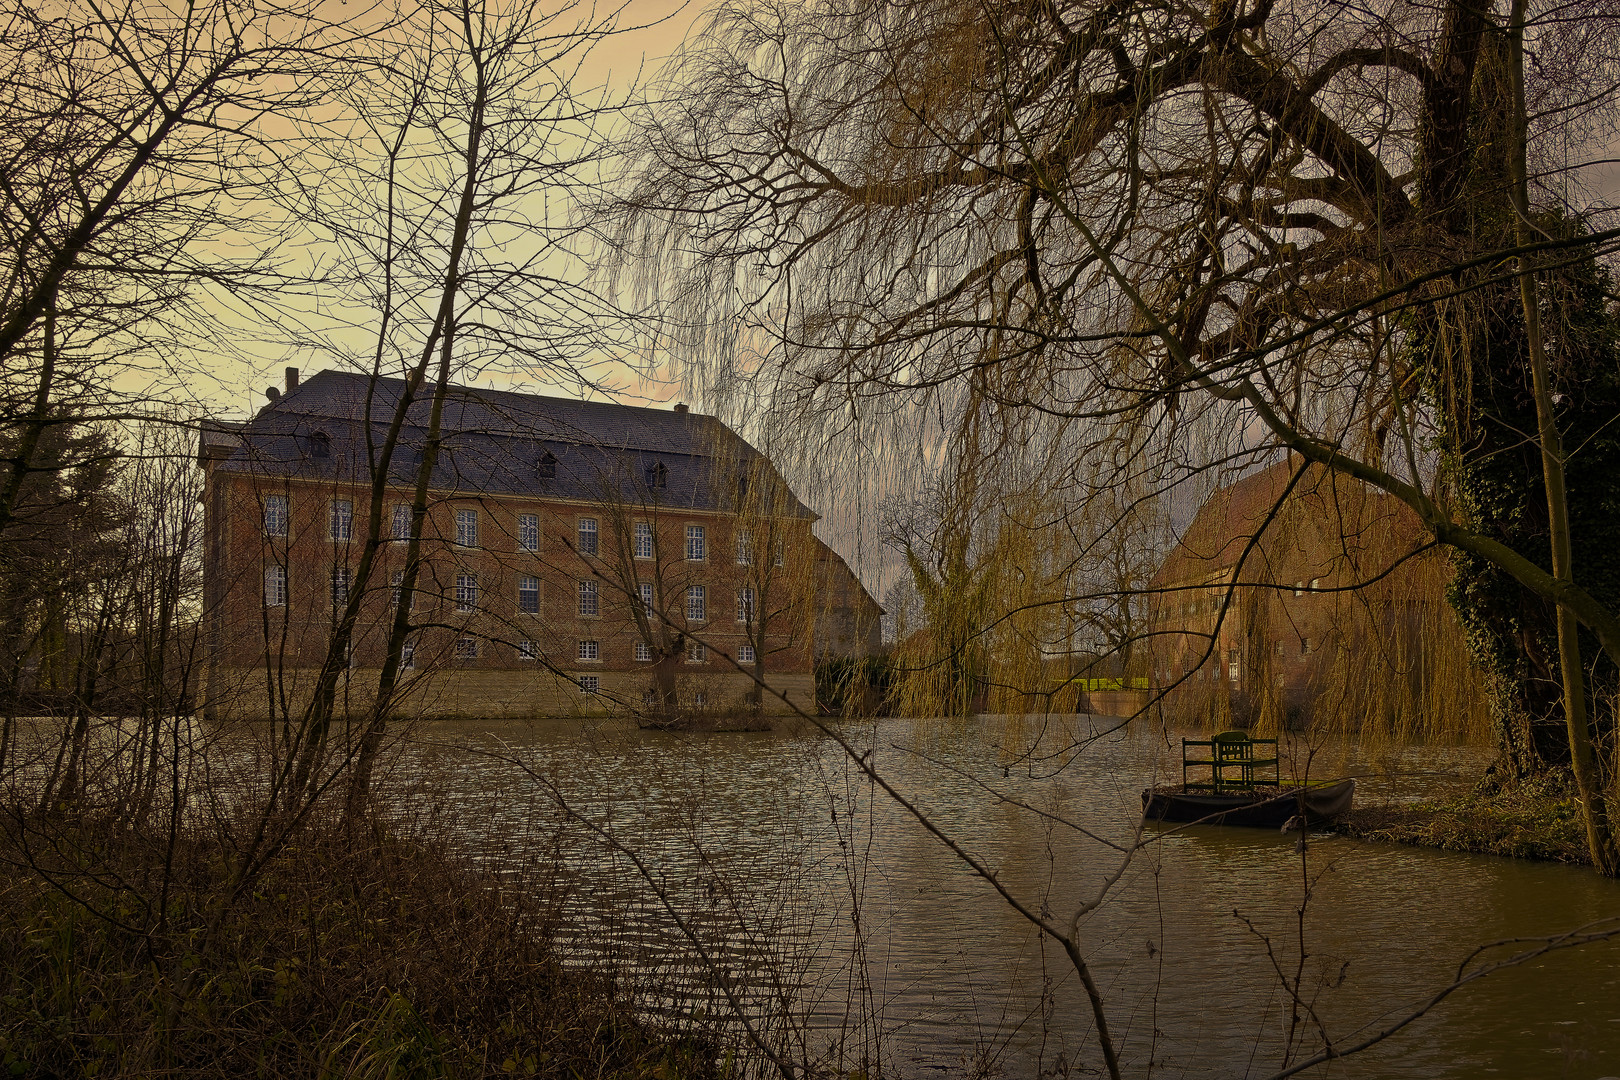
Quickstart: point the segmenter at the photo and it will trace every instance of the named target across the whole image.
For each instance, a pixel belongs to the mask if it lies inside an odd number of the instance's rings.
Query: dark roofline
[[[500,413],[516,414],[568,410],[601,416],[640,414],[639,418],[660,425],[679,424],[696,432],[712,424],[753,454],[759,452],[714,416],[685,409],[662,408],[475,387],[452,383],[447,386],[447,401],[475,402]],[[375,378],[362,373],[325,369],[303,379],[297,386],[260,408],[259,417],[270,411],[284,414],[358,421],[364,417],[364,409],[335,411],[320,408],[319,402],[330,400],[331,383],[348,384],[357,388],[374,382],[376,392],[387,392],[387,403],[407,385],[405,379],[388,376]],[[569,431],[566,427],[532,435],[554,442],[664,453],[670,449],[654,443],[616,442],[593,438],[586,430]],[[412,408],[425,408],[431,400],[431,386],[425,384]],[[391,410],[373,410],[372,422],[389,419]],[[446,431],[463,430],[447,426]]]
[[[573,502],[601,501],[586,490],[607,475],[593,457],[625,455],[669,465],[671,508],[727,512],[731,494],[704,487],[731,474],[731,464],[762,463],[789,499],[788,517],[817,518],[787,487],[769,459],[715,417],[678,409],[661,409],[454,385],[448,388],[440,427],[449,454],[435,468],[433,489],[558,499]],[[365,469],[366,424],[379,434],[391,422],[406,380],[327,369],[316,373],[262,407],[247,423],[217,425],[234,433],[218,440],[210,455],[224,471],[331,480]],[[556,483],[537,488],[527,457],[539,447],[555,447],[561,457],[580,459]],[[428,424],[433,393],[427,387],[405,418],[403,447],[419,446]],[[316,433],[333,438],[333,454],[310,460],[305,443]],[[397,458],[391,473],[403,467]]]

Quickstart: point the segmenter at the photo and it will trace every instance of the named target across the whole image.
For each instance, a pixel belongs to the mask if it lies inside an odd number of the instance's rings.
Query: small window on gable
[[[668,482],[668,469],[662,462],[656,462],[646,468],[646,484],[649,489],[656,490],[663,490],[667,488]]]
[[[322,459],[329,458],[331,454],[331,444],[329,435],[321,430],[311,434],[308,438],[308,448],[311,457]]]
[[[548,449],[541,456],[538,463],[538,473],[541,479],[555,479],[557,475],[558,458]]]

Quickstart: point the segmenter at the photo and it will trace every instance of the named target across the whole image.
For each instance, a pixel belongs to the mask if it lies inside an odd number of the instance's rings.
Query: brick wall
[[[814,565],[807,519],[772,523],[782,550],[738,558],[739,520],[723,512],[494,496],[453,491],[434,493],[423,532],[423,569],[413,599],[413,672],[423,710],[434,715],[549,715],[595,712],[640,702],[652,665],[637,658],[639,585],[652,585],[655,620],[665,620],[695,646],[679,666],[684,706],[701,693],[709,704],[739,698],[750,683],[728,659],[746,658],[751,626],[738,615],[768,620],[751,634],[764,648],[766,680],[802,689],[810,684],[812,584],[807,568]],[[260,715],[269,710],[268,671],[280,678],[292,702],[322,663],[343,591],[362,587],[356,576],[369,531],[369,486],[215,472],[207,460],[205,590],[213,654],[208,697],[216,715]],[[357,702],[374,689],[394,611],[393,582],[404,569],[406,542],[384,539],[363,600],[346,682]],[[381,537],[392,535],[395,508],[409,505],[409,492],[397,491],[385,498],[380,517]],[[769,611],[746,611],[739,590],[762,586],[776,597]],[[635,549],[636,526],[650,529],[651,557]],[[595,701],[578,690],[585,678],[595,678],[605,695]]]

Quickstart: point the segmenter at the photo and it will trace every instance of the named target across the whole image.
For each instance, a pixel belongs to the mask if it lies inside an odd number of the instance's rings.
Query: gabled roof
[[[759,452],[713,417],[692,413],[457,386],[448,389],[441,421],[442,446],[431,483],[439,491],[600,502],[609,499],[693,509],[730,509],[741,467],[776,475]],[[216,469],[244,475],[363,482],[371,475],[367,464],[382,445],[395,408],[405,389],[404,380],[328,370],[315,374],[262,408],[254,418],[234,430],[205,426],[200,450],[221,454],[233,436],[237,443]],[[419,449],[425,444],[431,409],[431,387],[410,406],[390,471],[395,485],[413,482]],[[815,516],[784,487],[787,514]],[[661,465],[667,487],[648,489],[649,471]],[[542,460],[554,459],[555,477],[542,476]]]
[[[841,584],[846,587],[853,586],[852,593],[856,603],[875,609],[880,615],[885,613],[883,608],[870,593],[842,556],[819,538],[813,538],[819,586],[824,589],[835,589]]]
[[[1319,465],[1309,464],[1290,493],[1287,488],[1301,462],[1294,454],[1211,494],[1149,583],[1156,589],[1199,581],[1236,566],[1257,535],[1242,576],[1247,581],[1313,576],[1328,572],[1335,561],[1365,550],[1374,538],[1395,542],[1416,537],[1421,530],[1416,518],[1405,504]]]

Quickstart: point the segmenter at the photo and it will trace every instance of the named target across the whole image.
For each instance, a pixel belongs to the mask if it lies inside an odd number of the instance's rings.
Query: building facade
[[[1450,568],[1404,503],[1318,466],[1301,469],[1293,456],[1218,490],[1205,502],[1150,582],[1149,640],[1154,686],[1167,690],[1172,709],[1219,724],[1327,724],[1359,731],[1372,722],[1413,734],[1453,725],[1465,729],[1469,711],[1485,707],[1461,630],[1445,598]]]
[[[353,715],[371,707],[392,641],[399,639],[396,709],[413,715],[502,717],[705,710],[814,708],[812,668],[818,621],[830,616],[817,597],[818,544],[809,531],[815,516],[789,491],[766,459],[717,420],[700,414],[452,387],[443,404],[440,443],[418,515],[415,493],[428,445],[429,402],[417,402],[406,412],[386,477],[376,473],[403,382],[325,370],[300,383],[290,368],[287,387],[245,424],[206,423],[198,459],[206,474],[205,623],[211,648],[207,707],[214,716],[286,715],[301,708],[332,652],[333,631],[346,612],[358,612],[340,667],[338,712]],[[413,534],[416,538],[415,588],[407,588]]]
[[[816,566],[816,593],[818,609],[813,646],[817,659],[864,658],[878,655],[882,650],[882,624],[883,610],[840,556],[818,538],[813,544]]]

